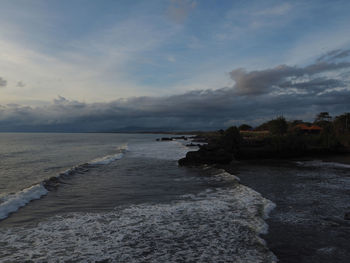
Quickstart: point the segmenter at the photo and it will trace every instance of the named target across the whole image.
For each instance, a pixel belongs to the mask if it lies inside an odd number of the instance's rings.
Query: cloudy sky
[[[264,1],[162,0],[137,1],[121,0],[0,0],[0,131],[105,131],[161,129],[215,129],[245,123],[255,125],[282,114],[288,118],[312,120],[317,112],[328,111],[333,115],[350,111],[350,1],[320,1],[284,1],[268,0]]]

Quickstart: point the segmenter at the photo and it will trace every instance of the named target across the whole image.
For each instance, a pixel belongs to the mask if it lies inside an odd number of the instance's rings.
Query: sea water
[[[162,135],[128,134],[36,134],[0,134],[0,262],[21,262],[28,260],[35,262],[94,262],[98,261],[113,262],[276,262],[275,257],[268,249],[260,235],[267,232],[267,226],[264,220],[275,205],[255,191],[240,184],[236,176],[211,167],[191,168],[179,167],[176,161],[190,150],[182,140],[158,142],[154,139]]]

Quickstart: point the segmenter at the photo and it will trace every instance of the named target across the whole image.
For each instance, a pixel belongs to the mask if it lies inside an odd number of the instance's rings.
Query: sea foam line
[[[264,241],[258,235],[266,230],[266,224],[263,219],[261,208],[269,205],[270,201],[263,198],[260,194],[248,187],[239,184],[234,188],[222,188],[203,192],[188,198],[167,204],[141,204],[105,213],[74,213],[67,215],[54,217],[31,228],[10,229],[6,232],[0,230],[0,235],[4,244],[3,251],[13,251],[12,244],[16,244],[16,253],[9,253],[4,257],[5,261],[20,261],[24,259],[31,259],[44,262],[51,258],[59,258],[63,261],[82,261],[91,262],[103,260],[114,262],[237,262],[253,262],[260,263],[277,261],[272,252],[268,250]],[[71,250],[73,244],[75,250]],[[33,242],[37,245],[32,246]]]
[[[180,200],[167,204],[144,204],[136,205],[106,213],[74,213],[67,216],[57,216],[32,228],[11,229],[6,232],[0,230],[0,236],[4,243],[3,251],[9,251],[13,248],[11,244],[16,244],[16,253],[7,253],[4,259],[9,261],[20,261],[25,258],[46,261],[50,258],[60,257],[63,261],[83,260],[89,262],[103,259],[122,262],[138,262],[142,261],[155,262],[176,262],[180,261],[215,262],[277,262],[276,258],[267,247],[265,242],[259,235],[267,232],[268,227],[264,220],[276,205],[254,190],[239,183],[237,177],[221,170],[206,166],[206,171],[214,177],[221,177],[226,181],[237,180],[234,187],[209,189],[198,194],[182,196]],[[74,251],[69,250],[74,243]],[[32,246],[35,241],[36,247]]]
[[[319,160],[314,160],[312,161],[303,161],[305,162],[297,161],[296,163],[297,165],[307,167],[318,167],[335,168],[345,168],[349,169],[350,167],[350,165],[348,164],[333,162],[327,162]]]
[[[260,212],[261,213],[261,217],[265,220],[269,218],[271,212],[276,208],[276,204],[270,200],[265,198],[258,192],[247,186],[241,185],[239,177],[235,175],[230,173],[223,169],[219,169],[209,165],[205,165],[201,168],[215,178],[218,178],[228,183],[232,182],[236,182],[236,189],[244,189],[244,193],[245,192],[249,193],[240,197],[243,199],[249,199],[243,202],[249,202],[248,200],[254,197],[256,199],[260,199],[261,205],[262,203],[262,208]],[[264,222],[261,227],[256,233],[263,234],[268,234],[268,226],[266,222]]]
[[[39,199],[46,194],[51,190],[55,189],[59,186],[61,177],[72,175],[76,173],[82,173],[87,171],[91,166],[100,165],[106,165],[111,163],[122,158],[124,153],[127,149],[127,145],[119,148],[123,152],[116,154],[112,155],[108,155],[100,158],[95,159],[86,163],[81,164],[68,169],[66,171],[62,172],[56,176],[47,179],[37,184],[33,185],[18,192],[1,197],[0,202],[0,221],[8,217],[10,213],[13,213],[30,202],[34,200]]]

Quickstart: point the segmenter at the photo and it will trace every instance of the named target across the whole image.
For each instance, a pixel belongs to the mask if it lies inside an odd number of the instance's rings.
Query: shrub
[[[284,117],[282,116],[270,121],[268,126],[269,130],[272,135],[282,135],[286,133],[287,131],[288,125]]]
[[[221,139],[221,144],[224,149],[229,152],[233,153],[237,153],[239,149],[242,139],[241,135],[237,127],[233,126],[227,129],[226,129]]]
[[[252,126],[251,126],[247,124],[243,124],[239,126],[239,130],[242,131],[247,131],[252,130]]]

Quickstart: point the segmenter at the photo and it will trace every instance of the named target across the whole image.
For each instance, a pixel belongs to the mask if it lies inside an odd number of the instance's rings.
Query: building
[[[309,126],[305,124],[299,124],[295,126],[294,125],[294,129],[298,129],[304,133],[307,134],[319,134],[323,129],[320,127],[316,125]]]

